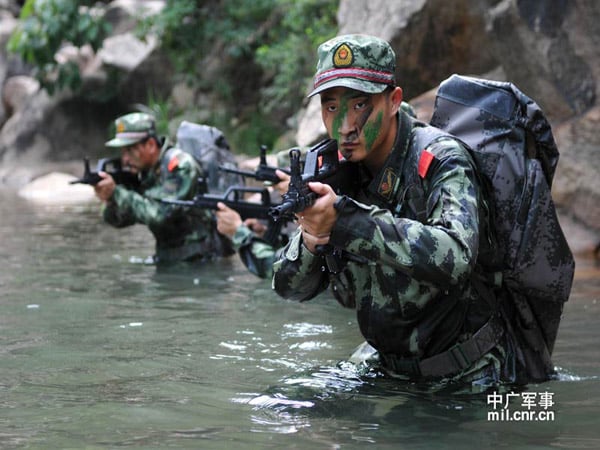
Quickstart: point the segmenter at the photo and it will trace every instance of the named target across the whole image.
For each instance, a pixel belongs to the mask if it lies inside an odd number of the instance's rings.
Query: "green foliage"
[[[171,106],[167,101],[156,96],[153,92],[149,92],[147,98],[146,104],[140,104],[140,103],[132,105],[135,110],[149,114],[155,117],[156,130],[158,134],[168,136],[169,134],[169,126],[170,120],[174,113]]]
[[[102,21],[100,17],[95,17],[92,10],[85,7],[94,3],[93,1],[51,0],[27,0],[21,10],[19,26],[13,33],[7,45],[8,50],[21,56],[23,60],[36,68],[36,77],[51,95],[55,89],[69,88],[75,90],[81,86],[81,79],[78,66],[73,62],[60,64],[55,60],[55,55],[62,46],[69,43],[79,48],[88,43],[96,51],[101,44],[104,37],[108,31],[108,25]]]
[[[281,131],[274,122],[264,115],[257,114],[250,117],[244,122],[232,126],[230,118],[225,117],[215,118],[214,125],[224,132],[230,145],[234,152],[249,155],[259,155],[260,151],[260,145],[265,144],[271,149],[280,135]]]
[[[141,20],[136,32],[141,39],[153,32],[160,38],[163,48],[175,64],[176,72],[195,87],[219,98],[222,106],[211,118],[213,124],[222,127],[230,142],[243,144],[243,149],[258,147],[257,142],[271,145],[286,128],[286,119],[294,114],[301,105],[315,66],[316,48],[321,42],[335,35],[337,30],[336,15],[339,0],[168,0],[161,13]],[[51,93],[57,88],[78,89],[81,85],[80,73],[75,62],[58,64],[54,54],[68,42],[79,48],[88,43],[97,51],[108,31],[108,25],[92,6],[99,2],[92,0],[26,0],[21,12],[20,24],[9,41],[8,48],[36,68],[38,81]],[[105,100],[115,93],[113,83],[94,95]],[[110,82],[116,83],[117,72],[109,72]]]
[[[281,99],[283,93],[297,92],[297,88],[311,76],[315,63],[315,50],[319,43],[335,35],[337,30],[336,16],[338,0],[255,0],[251,2],[244,0],[168,0],[164,13],[148,18],[139,25],[138,34],[143,36],[152,31],[161,37],[164,48],[169,49],[179,71],[194,77],[201,59],[216,49],[221,50],[220,56],[236,59],[250,58],[264,69],[273,81],[275,98]]]
[[[285,12],[282,16],[279,26],[271,28],[267,37],[256,50],[256,59],[266,72],[272,74],[272,82],[263,89],[262,101],[266,111],[272,111],[283,105],[290,109],[296,109],[302,100],[290,94],[297,93],[304,93],[316,67],[316,49],[319,44],[335,35],[337,30],[336,19],[338,1],[320,0],[309,0],[289,1],[278,1],[280,7]]]
[[[141,36],[151,31],[157,33],[179,72],[185,74],[188,81],[217,93],[232,112],[244,125],[233,127],[228,136],[231,142],[249,140],[252,135],[268,139],[267,145],[272,144],[277,134],[285,128],[285,119],[296,112],[301,105],[316,64],[316,46],[337,33],[336,14],[339,0],[179,0],[168,0],[164,13],[147,19],[140,25],[139,32]],[[203,59],[208,56],[218,58],[229,66],[229,70],[208,81],[204,76]],[[251,131],[256,126],[267,127],[262,131]],[[269,122],[267,117],[278,117],[280,121]]]

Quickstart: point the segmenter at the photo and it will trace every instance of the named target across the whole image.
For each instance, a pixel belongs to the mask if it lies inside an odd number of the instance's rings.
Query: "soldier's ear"
[[[396,114],[400,108],[403,98],[403,92],[401,88],[396,86],[397,87],[394,87],[390,94],[390,99],[392,103],[392,114]]]

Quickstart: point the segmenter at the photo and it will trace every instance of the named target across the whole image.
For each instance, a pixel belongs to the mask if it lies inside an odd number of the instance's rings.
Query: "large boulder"
[[[79,174],[82,159],[85,155],[95,159],[105,152],[103,144],[107,137],[107,125],[113,118],[111,111],[102,106],[66,93],[50,97],[44,90],[37,90],[20,100],[19,108],[12,114],[0,130],[0,183],[17,188],[22,186],[36,177],[44,174],[53,169],[53,164],[62,164],[71,168]]]
[[[510,80],[516,84],[526,93],[537,101],[554,123],[583,112],[595,104],[596,98],[599,54],[597,46],[578,44],[578,42],[592,42],[600,37],[598,27],[591,26],[590,19],[600,19],[600,3],[587,1],[545,0],[532,0],[515,2],[511,0],[503,0],[488,12],[488,28],[493,50]]]
[[[109,4],[105,13],[112,26],[113,34],[105,40],[103,46],[97,54],[88,46],[79,47],[64,45],[55,57],[59,64],[74,62],[78,65],[82,76],[83,89],[76,93],[66,90],[56,93],[50,97],[31,76],[20,76],[17,67],[1,63],[11,57],[4,52],[4,44],[0,53],[0,77],[2,100],[0,114],[0,184],[19,187],[61,165],[79,175],[82,157],[98,158],[105,155],[104,143],[108,137],[110,125],[116,116],[133,109],[135,103],[147,103],[149,91],[159,98],[164,98],[171,92],[173,85],[173,72],[165,55],[161,53],[157,39],[150,35],[143,40],[136,37],[131,30],[139,18],[163,10],[165,1],[115,0]],[[0,9],[0,43],[5,44],[9,35],[5,30],[14,28],[15,18]],[[115,97],[107,102],[106,95],[112,93]]]
[[[550,119],[561,155],[553,188],[555,201],[562,210],[595,231],[600,233],[600,186],[597,175],[600,171],[600,136],[597,132],[600,121],[600,112],[597,100],[600,87],[600,28],[596,25],[600,19],[600,2],[585,0],[525,0],[519,1],[503,0],[490,10],[487,17],[494,50],[502,64],[508,78],[538,102]]]
[[[338,14],[339,34],[358,32],[375,35],[390,41],[397,55],[397,78],[408,100],[416,107],[420,119],[428,120],[431,116],[436,85],[453,73],[481,76],[511,81],[539,104],[550,119],[561,155],[553,187],[555,201],[563,212],[600,234],[600,183],[596,182],[600,167],[600,136],[597,132],[600,116],[597,104],[600,73],[600,2],[587,0],[458,0],[451,2],[440,0],[391,1],[375,0],[367,3],[357,0],[341,0]],[[325,132],[319,116],[319,98],[313,98],[299,115],[299,125],[296,139],[299,145],[310,145],[324,136]],[[496,66],[498,71],[489,73]]]
[[[91,202],[100,203],[94,193],[93,187],[81,184],[70,184],[76,179],[73,175],[57,172],[53,172],[39,177],[18,190],[18,195],[32,202],[43,204],[57,204],[62,205],[87,203]]]
[[[472,0],[425,0],[401,1],[373,0],[369,2],[358,0],[341,0],[338,12],[339,34],[360,33],[374,35],[390,42],[395,51],[397,58],[396,78],[403,89],[405,98],[409,100],[436,86],[439,82],[453,73],[483,73],[493,69],[498,63],[492,54],[480,50],[490,45],[485,31],[486,23],[482,8]],[[319,100],[318,96],[309,101],[306,111],[300,115],[297,140],[300,145],[308,145],[322,137],[324,130],[314,116],[314,112],[319,110]]]

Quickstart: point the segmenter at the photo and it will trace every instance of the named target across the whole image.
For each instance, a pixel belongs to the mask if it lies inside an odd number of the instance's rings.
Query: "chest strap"
[[[504,327],[499,317],[494,316],[484,325],[468,340],[456,344],[446,351],[425,359],[413,358],[402,358],[389,354],[379,354],[383,366],[399,374],[407,375],[411,378],[442,378],[456,375],[464,371],[495,347],[504,333]]]

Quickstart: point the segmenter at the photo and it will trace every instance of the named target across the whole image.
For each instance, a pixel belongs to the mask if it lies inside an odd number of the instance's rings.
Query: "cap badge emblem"
[[[339,46],[336,50],[333,56],[333,63],[335,67],[347,67],[353,64],[353,55],[352,51],[348,45],[344,43]]]

